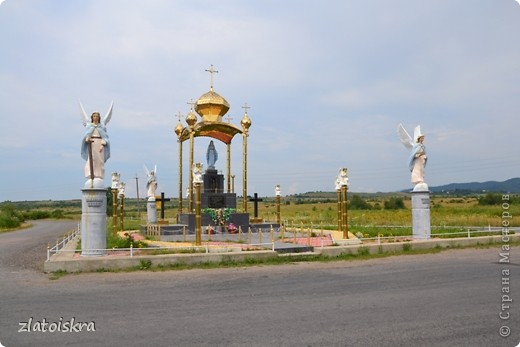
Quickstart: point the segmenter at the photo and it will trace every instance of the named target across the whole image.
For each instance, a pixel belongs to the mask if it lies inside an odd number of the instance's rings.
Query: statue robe
[[[89,123],[86,127],[86,131],[83,139],[81,151],[81,155],[84,160],[86,160],[85,169],[85,177],[90,179],[90,160],[88,152],[88,144],[87,140],[90,138],[93,142],[91,142],[92,150],[94,177],[97,178],[103,179],[105,174],[105,163],[110,156],[110,145],[105,127],[100,124]]]

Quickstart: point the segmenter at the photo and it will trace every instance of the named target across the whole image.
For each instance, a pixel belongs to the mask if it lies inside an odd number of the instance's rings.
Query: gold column
[[[342,215],[338,214],[338,219],[341,219],[340,229],[343,233],[343,238],[348,240],[348,231],[347,198],[347,193],[349,181],[348,176],[348,168],[342,168],[339,170],[339,174],[336,181],[336,188],[338,192],[338,204],[341,205],[341,214]]]
[[[113,228],[112,226],[113,231],[113,235],[115,236],[117,232],[117,204],[118,206],[117,199],[118,188],[112,188],[111,191],[112,191],[113,209]]]
[[[193,212],[193,174],[192,170],[194,162],[194,128],[197,121],[197,117],[193,111],[193,109],[191,109],[186,118],[186,121],[189,127],[190,134],[189,139],[190,137],[190,153],[189,162],[190,168],[189,187],[188,210],[189,214]]]
[[[277,225],[278,223],[281,227],[281,215],[280,210],[281,198],[281,194],[280,185],[276,185],[275,188],[276,203],[277,215]]]
[[[342,185],[341,187],[342,201],[342,219],[343,237],[344,239],[348,239],[348,231],[347,210],[347,185]]]
[[[201,235],[202,231],[201,230],[201,183],[195,183],[196,196],[195,211],[196,216],[195,217],[196,240],[196,244],[197,246],[201,245]]]
[[[177,221],[179,221],[179,215],[183,213],[183,202],[182,171],[183,167],[182,162],[183,164],[182,157],[182,144],[181,137],[183,129],[183,128],[180,122],[180,112],[179,115],[179,122],[176,128],[175,129],[175,133],[177,134],[179,147],[178,156],[179,160],[178,183],[178,212]]]
[[[342,231],[342,209],[341,194],[341,190],[340,188],[336,188],[337,194],[337,204],[338,222],[338,231]]]
[[[227,146],[227,193],[231,193],[231,143],[228,143]]]
[[[124,194],[121,194],[120,197],[120,231],[124,231],[124,198],[125,198]]]
[[[247,133],[244,133],[243,136],[243,195],[243,209],[247,214]]]
[[[193,174],[191,170],[190,169],[189,186],[188,209],[189,213],[192,213],[193,209]],[[190,167],[192,167],[194,162],[194,136],[193,131],[190,130],[190,148],[189,163]]]
[[[194,178],[193,179],[195,187],[196,194],[195,201],[195,226],[196,242],[195,242],[197,246],[201,245],[201,238],[202,234],[201,223],[201,196],[202,174],[202,170],[203,166],[199,163],[195,163],[192,167],[191,171]]]
[[[246,214],[247,212],[247,144],[248,130],[252,123],[247,113],[248,108],[247,104],[243,107],[246,111],[242,120],[241,119],[241,123],[243,130],[243,186],[243,209]]]

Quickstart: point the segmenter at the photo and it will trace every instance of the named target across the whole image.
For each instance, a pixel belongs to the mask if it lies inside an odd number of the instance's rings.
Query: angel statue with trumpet
[[[399,137],[401,141],[408,150],[410,150],[408,161],[409,168],[411,172],[411,181],[414,185],[414,191],[419,191],[428,190],[428,186],[425,182],[424,175],[425,177],[424,171],[427,161],[426,149],[424,144],[423,144],[425,136],[421,131],[420,125],[416,126],[414,130],[414,135],[413,140],[401,124],[399,124],[397,131]]]
[[[105,173],[105,162],[110,158],[110,144],[107,132],[106,127],[112,116],[113,102],[112,102],[108,111],[102,121],[99,112],[94,112],[89,118],[87,115],[80,101],[80,104],[82,120],[83,125],[86,129],[82,142],[81,149],[81,155],[84,160],[86,160],[85,170],[85,177],[93,182],[95,178],[103,181]]]

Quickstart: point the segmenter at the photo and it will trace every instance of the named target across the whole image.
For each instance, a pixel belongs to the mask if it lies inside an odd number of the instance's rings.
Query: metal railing
[[[161,252],[173,254],[191,254],[202,253],[207,254],[212,253],[210,249],[227,250],[226,252],[233,252],[233,248],[248,248],[245,250],[253,251],[257,251],[265,249],[270,249],[274,252],[275,246],[274,242],[268,242],[266,243],[260,243],[237,245],[212,245],[208,243],[201,246],[186,246],[186,245],[174,247],[166,247],[162,246],[156,247],[135,247],[131,244],[129,248],[118,248],[96,249],[88,249],[87,251],[92,254],[98,253],[101,255],[106,255],[109,253],[114,254],[120,252],[129,254],[123,254],[132,257],[137,255],[143,251]],[[53,254],[68,253],[81,253],[83,250],[73,249],[68,250],[64,249],[64,239],[55,246],[47,249],[47,260],[48,262]],[[63,245],[61,248],[57,245]],[[258,246],[258,249],[252,249]]]
[[[501,234],[503,231],[501,227],[472,227],[474,228],[468,227],[466,230],[458,232],[436,233],[431,233],[429,237],[441,237],[446,236],[461,235],[461,237],[471,238],[472,237],[478,237],[478,234]],[[407,240],[415,236],[411,234],[407,235],[385,236],[379,234],[375,237],[371,237],[367,238],[363,237],[358,237],[361,241],[370,240],[377,241],[378,244],[385,240],[392,240],[395,242],[403,240]],[[520,232],[520,227],[515,227],[513,228],[508,228],[508,233],[511,234],[518,232]],[[473,235],[477,233],[477,236]]]
[[[73,230],[68,233],[66,233],[61,241],[59,239],[57,240],[55,245],[51,247],[50,244],[47,247],[47,260],[49,260],[52,252],[56,254],[64,251],[63,248],[70,242],[80,235],[80,224],[78,224],[77,228]]]

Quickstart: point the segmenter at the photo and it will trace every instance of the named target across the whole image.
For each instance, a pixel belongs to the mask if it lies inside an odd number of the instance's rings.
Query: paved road
[[[69,275],[54,281],[38,270],[42,267],[26,260],[25,250],[44,250],[46,242],[72,227],[66,224],[38,223],[34,229],[0,235],[0,341],[5,347],[22,346],[485,346],[516,346],[520,341],[520,248],[510,250],[510,264],[499,264],[499,248],[454,250],[430,255],[415,255],[349,262],[315,263],[228,269],[121,273],[100,273]],[[73,318],[76,331],[83,322],[82,332],[19,332],[20,324],[32,318],[32,328],[40,326],[45,318],[49,328],[65,327]],[[509,294],[513,301],[505,312],[511,315],[507,321],[499,318],[503,292],[502,271],[508,268]],[[499,337],[499,327],[508,325],[512,332],[508,338]],[[42,253],[38,261],[45,259]]]

